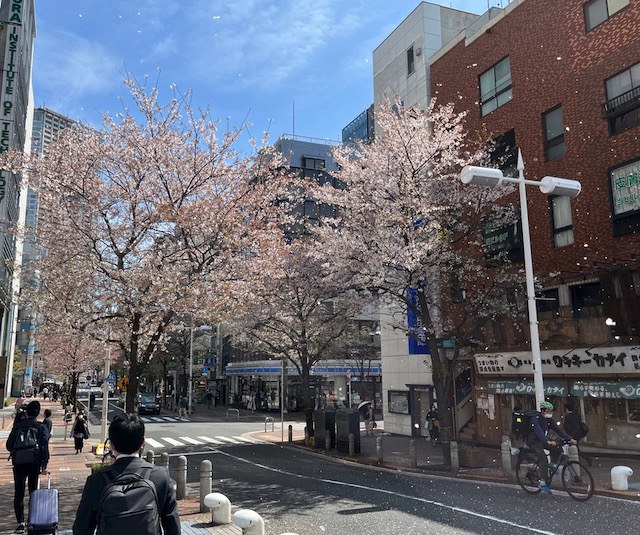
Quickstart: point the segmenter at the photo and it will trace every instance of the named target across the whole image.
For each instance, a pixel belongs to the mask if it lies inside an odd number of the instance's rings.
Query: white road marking
[[[208,443],[215,444],[223,444],[223,442],[219,440],[216,440],[216,439],[204,436],[198,436],[197,438],[202,440]]]
[[[200,441],[189,437],[180,437],[179,436],[180,440],[182,440],[195,445],[201,445],[204,443]]]
[[[146,438],[145,436],[145,444],[154,448],[165,448],[164,444],[161,443],[151,438]]]
[[[163,440],[174,446],[183,446],[186,445],[177,440],[170,437],[162,437],[162,441]]]

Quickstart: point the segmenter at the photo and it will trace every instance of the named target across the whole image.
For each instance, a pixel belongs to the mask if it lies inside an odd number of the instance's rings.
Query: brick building
[[[523,151],[526,179],[539,180],[546,175],[580,180],[583,192],[576,198],[547,197],[534,188],[528,188],[528,203],[535,275],[543,287],[538,305],[545,389],[560,414],[567,400],[574,398],[592,431],[587,441],[600,446],[639,450],[640,416],[640,118],[640,2],[636,0],[514,0],[503,10],[497,10],[480,25],[461,32],[430,58],[431,92],[441,102],[454,102],[458,111],[467,110],[468,132],[484,131],[497,140],[502,168],[513,168],[515,149]],[[513,404],[533,407],[534,401],[527,324],[520,333],[507,337],[497,332],[488,353],[475,355],[475,439],[498,444],[502,433],[508,432]],[[517,192],[504,200],[518,203]]]

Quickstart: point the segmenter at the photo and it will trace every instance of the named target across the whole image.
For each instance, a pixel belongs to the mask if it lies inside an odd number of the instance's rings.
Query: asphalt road
[[[234,506],[256,510],[265,520],[265,532],[271,534],[290,531],[303,535],[385,534],[422,535],[433,533],[448,535],[476,534],[515,535],[525,534],[602,535],[628,535],[639,531],[640,503],[596,496],[586,503],[576,502],[562,492],[546,495],[529,496],[513,485],[467,481],[366,467],[279,445],[249,445],[245,446],[213,447],[206,453],[195,451],[188,452],[188,483],[198,489],[200,462],[210,458],[213,466],[213,491],[225,494]],[[175,469],[176,463],[172,462],[172,477],[176,478]]]

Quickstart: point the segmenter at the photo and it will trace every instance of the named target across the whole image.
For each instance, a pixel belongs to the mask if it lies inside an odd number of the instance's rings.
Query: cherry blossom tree
[[[176,92],[167,105],[160,102],[158,91],[127,81],[133,106],[116,116],[105,115],[102,130],[79,125],[63,130],[44,156],[22,162],[9,153],[0,164],[8,168],[18,168],[34,177],[40,203],[37,239],[44,254],[29,265],[28,278],[37,279],[43,291],[30,293],[32,302],[42,316],[68,314],[77,325],[77,331],[104,332],[108,323],[109,340],[119,349],[128,368],[127,411],[133,411],[140,378],[177,315],[220,319],[232,311],[231,293],[239,275],[254,258],[262,258],[263,270],[270,264],[263,258],[276,252],[282,242],[282,227],[287,221],[292,189],[279,157],[267,147],[266,139],[253,145],[253,153],[246,155],[235,150],[242,129],[221,132],[206,110],[198,112],[191,107],[188,96]],[[68,305],[62,312],[55,302],[68,298],[67,289],[75,289]]]
[[[488,263],[483,255],[482,231],[489,219],[496,226],[513,224],[513,210],[499,205],[503,190],[462,185],[458,179],[459,170],[466,164],[487,165],[489,154],[481,137],[470,139],[465,136],[464,114],[454,114],[452,105],[437,106],[433,101],[426,110],[405,109],[386,101],[376,112],[376,138],[374,142],[342,146],[333,152],[340,170],[335,175],[346,187],[340,191],[326,186],[318,195],[318,199],[337,207],[334,223],[317,226],[317,234],[324,243],[323,254],[334,262],[334,268],[351,274],[353,287],[366,289],[377,294],[383,305],[389,304],[401,313],[392,326],[424,341],[429,346],[431,374],[440,412],[443,442],[448,443],[452,437],[451,388],[461,351],[477,342],[487,325],[514,311],[506,293],[515,286],[506,254],[498,254]],[[452,355],[446,355],[437,342],[443,339],[454,339],[456,344]],[[408,327],[407,314],[415,314],[417,326]]]
[[[313,401],[309,380],[312,367],[322,359],[345,357],[343,338],[354,318],[366,305],[370,298],[347,293],[349,284],[349,275],[339,269],[330,262],[319,260],[315,252],[316,243],[309,236],[296,238],[289,246],[289,250],[280,254],[277,269],[273,269],[267,278],[260,269],[245,280],[251,287],[251,292],[243,292],[243,309],[229,328],[237,340],[262,353],[280,359],[285,359],[295,366],[300,376],[303,408],[307,410],[307,425],[309,430],[313,429],[312,413]]]

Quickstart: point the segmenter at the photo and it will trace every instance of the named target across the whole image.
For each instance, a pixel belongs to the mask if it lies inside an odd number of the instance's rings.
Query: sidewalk
[[[482,448],[484,463],[482,468],[463,468],[456,474],[444,470],[441,446],[434,447],[426,438],[416,438],[414,442],[417,455],[417,467],[411,467],[409,453],[411,437],[385,434],[382,421],[372,437],[361,434],[361,453],[352,457],[347,454],[304,446],[304,424],[301,413],[285,415],[284,430],[280,427],[280,415],[276,413],[253,412],[242,410],[230,412],[229,420],[235,421],[239,417],[240,421],[265,422],[265,430],[252,433],[253,437],[272,442],[288,444],[289,425],[292,430],[292,447],[303,448],[311,453],[324,456],[328,455],[348,461],[399,470],[458,478],[515,483],[515,479],[508,479],[502,474],[500,450],[492,448]],[[76,456],[72,441],[64,431],[64,412],[59,403],[41,401],[43,412],[46,407],[52,410],[53,436],[50,446],[51,456],[50,465],[52,486],[59,490],[60,515],[60,535],[65,535],[65,530],[70,530],[85,481],[90,472],[90,465],[101,460],[91,452],[91,447],[99,442],[99,422],[92,420],[91,439],[85,441],[85,452]],[[596,493],[640,501],[640,455],[616,457],[592,451],[593,464],[589,469],[594,477]],[[187,535],[213,534],[220,535],[239,535],[242,531],[234,525],[212,526],[210,513],[199,513],[198,486],[190,485],[187,490],[192,493],[179,502],[179,510],[182,521],[182,532]],[[7,453],[0,458],[0,518],[5,519],[0,524],[0,535],[11,532],[15,526],[13,508],[13,476]],[[618,465],[629,466],[635,474],[629,479],[630,487],[629,491],[614,491],[611,487],[611,468]],[[195,413],[190,417],[190,421],[224,421],[227,417],[226,407],[214,408],[198,405]],[[5,451],[6,437],[13,423],[10,409],[0,409],[0,418],[4,415],[4,430],[0,430],[0,455]],[[377,464],[377,438],[381,439],[383,454],[383,463]]]

